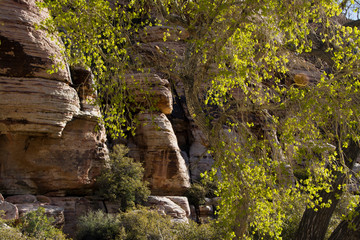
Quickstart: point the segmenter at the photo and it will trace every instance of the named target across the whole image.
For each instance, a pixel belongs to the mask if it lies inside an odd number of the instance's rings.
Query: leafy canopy
[[[48,0],[41,4],[49,9],[52,16],[45,25],[50,32],[59,34],[64,42],[66,55],[70,64],[80,64],[91,68],[95,76],[96,88],[99,93],[98,103],[103,109],[104,120],[114,137],[125,129],[131,128],[132,111],[131,96],[123,79],[124,72],[130,70],[143,71],[144,67],[136,58],[135,46],[139,43],[137,35],[142,28],[160,22],[151,20],[150,12],[162,20],[162,24],[176,24],[186,29],[190,36],[185,45],[185,51],[182,56],[174,59],[169,55],[169,62],[174,63],[174,68],[159,70],[181,81],[184,87],[189,112],[196,123],[205,134],[216,161],[213,172],[206,175],[211,179],[216,176],[215,172],[220,170],[219,188],[217,193],[221,196],[219,221],[225,223],[238,238],[256,235],[262,237],[280,239],[286,212],[302,196],[309,207],[316,211],[320,208],[329,207],[332,203],[321,199],[321,192],[333,192],[335,177],[351,171],[343,153],[352,142],[359,143],[359,103],[358,94],[360,83],[358,78],[359,60],[359,30],[338,24],[335,19],[341,12],[338,1],[324,0],[313,1],[243,0],[176,0],[126,1],[122,2],[99,0]],[[298,166],[306,167],[306,177],[302,179],[295,178],[292,170]],[[296,75],[298,69],[315,76]],[[340,185],[336,188],[344,189],[345,185]]]

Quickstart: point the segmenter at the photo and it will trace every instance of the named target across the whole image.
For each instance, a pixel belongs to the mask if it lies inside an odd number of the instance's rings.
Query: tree
[[[148,183],[143,181],[144,169],[141,163],[136,162],[131,158],[127,157],[128,149],[123,145],[114,145],[113,151],[110,154],[110,160],[107,167],[97,179],[97,183],[100,195],[110,200],[120,203],[122,212],[135,206],[137,204],[143,204],[147,199],[150,194],[150,190],[147,188]]]
[[[98,92],[100,92],[99,103],[103,106],[105,119],[116,133],[127,126],[126,120],[132,112],[126,100],[131,98],[121,77],[125,71],[145,69],[135,57],[136,36],[143,27],[160,22],[152,19],[150,12],[162,19],[162,24],[176,24],[186,29],[189,34],[184,55],[175,59],[169,54],[169,62],[173,61],[177,68],[161,70],[171,78],[177,78],[183,83],[189,113],[206,136],[216,161],[213,172],[208,174],[208,178],[214,178],[216,170],[221,172],[218,193],[221,197],[219,213],[219,221],[230,227],[237,239],[249,238],[253,235],[269,238],[280,238],[286,211],[299,198],[304,198],[307,206],[298,231],[302,239],[323,239],[333,210],[346,187],[346,181],[359,151],[359,83],[358,74],[360,59],[358,29],[339,23],[341,8],[337,1],[323,0],[313,1],[193,0],[118,1],[93,0],[89,1],[48,1],[44,2],[54,17],[47,24],[49,31],[61,30],[60,35],[64,40],[70,62],[81,63],[92,68],[96,78]],[[307,174],[302,180],[294,174],[301,166]]]

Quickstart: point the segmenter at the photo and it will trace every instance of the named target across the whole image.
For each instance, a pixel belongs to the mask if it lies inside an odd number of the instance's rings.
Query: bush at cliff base
[[[207,224],[199,225],[191,221],[189,224],[185,223],[173,223],[169,217],[160,215],[157,211],[144,208],[115,215],[111,215],[100,211],[94,212],[90,212],[80,218],[78,225],[77,240],[84,240],[92,239],[103,240],[110,240],[114,239],[119,240],[150,240],[160,240],[164,239],[169,240],[219,240],[223,239],[222,235],[222,231],[216,228],[214,224]]]
[[[147,187],[147,183],[143,181],[144,168],[142,167],[141,163],[136,162],[131,158],[127,157],[128,149],[123,145],[115,145],[111,154],[110,155],[110,160],[107,167],[103,171],[101,175],[98,179],[99,194],[104,197],[112,201],[115,201],[121,204],[121,210],[125,211],[127,209],[133,207],[137,204],[141,204],[146,201],[150,193],[149,189]]]
[[[48,218],[45,213],[45,208],[38,208],[37,210],[29,212],[24,216],[20,219],[20,223],[15,227],[11,226],[15,225],[14,221],[7,221],[0,218],[0,240],[65,240],[67,239],[64,233],[59,229],[53,226],[54,220],[53,218]]]

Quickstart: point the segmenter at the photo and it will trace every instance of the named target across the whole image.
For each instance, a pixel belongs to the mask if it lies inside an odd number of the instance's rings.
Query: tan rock
[[[175,203],[182,208],[185,212],[186,213],[186,217],[190,217],[190,208],[189,203],[187,197],[177,196],[165,196],[169,199]]]
[[[65,194],[69,192],[75,194],[82,194],[89,193],[97,175],[99,175],[108,153],[105,143],[105,138],[104,129],[94,130],[98,123],[88,119],[77,118],[67,124],[61,137],[57,139],[44,137],[32,137],[21,135],[15,135],[8,137],[5,135],[0,135],[0,150],[1,162],[0,187],[5,194],[35,194],[53,192],[57,195]]]
[[[13,134],[42,135],[48,135],[53,137],[57,137],[61,136],[63,130],[66,125],[79,111],[80,106],[78,97],[75,89],[71,88],[67,83],[44,79],[36,78],[6,77],[0,76],[0,129],[0,134]]]
[[[187,216],[187,214],[184,209],[183,209],[178,205],[177,204],[166,197],[155,196],[151,196],[148,198],[147,205],[148,205],[156,208],[162,212],[164,212],[167,216],[171,216],[175,221],[183,222],[187,222],[188,221]]]
[[[6,220],[12,220],[17,219],[19,218],[19,214],[18,209],[14,204],[4,201],[0,201],[0,212],[3,211],[4,215],[0,217]]]
[[[14,204],[29,203],[33,203],[37,202],[37,198],[33,195],[27,194],[23,195],[18,195],[10,196],[6,198],[6,201]]]
[[[61,44],[57,38],[51,39],[45,31],[36,28],[35,26],[38,25],[49,16],[48,12],[45,10],[40,11],[36,5],[36,0],[24,0],[20,1],[14,0],[1,0],[0,5],[0,36],[1,42],[0,49],[0,75],[12,77],[21,77],[40,78],[57,80],[66,82],[70,81],[68,70],[61,56]],[[55,73],[52,74],[47,71],[52,69],[52,65],[63,66]]]
[[[60,137],[67,122],[71,120],[73,116],[79,112],[79,100],[75,89],[69,86],[70,80],[70,75],[67,67],[60,54],[60,45],[59,41],[53,40],[43,30],[35,29],[35,25],[38,24],[48,16],[47,12],[44,10],[40,12],[36,5],[35,0],[18,1],[10,0],[1,0],[0,5],[0,93],[0,134],[12,134],[47,135],[54,137]],[[54,74],[47,73],[53,65],[63,66]]]
[[[135,74],[129,74],[125,76],[125,81],[129,89],[132,93],[135,99],[134,100],[137,104],[141,103],[141,106],[145,108],[149,108],[153,105],[157,107],[159,110],[165,114],[170,114],[172,111],[172,96],[168,80],[160,78],[157,74],[143,73],[137,73]]]
[[[139,160],[144,163],[145,173],[144,179],[150,183],[151,190],[153,194],[164,195],[180,195],[184,193],[186,189],[190,187],[188,170],[184,160],[180,153],[176,138],[170,122],[164,114],[153,114],[145,113],[138,116],[140,124],[136,131],[135,141],[141,150],[139,154],[140,158]]]
[[[49,197],[42,195],[37,195],[36,198],[39,203],[46,204],[51,204],[51,199]]]

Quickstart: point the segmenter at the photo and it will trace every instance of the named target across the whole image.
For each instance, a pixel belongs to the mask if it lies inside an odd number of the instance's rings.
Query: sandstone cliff
[[[6,0],[0,2],[0,116],[0,191],[4,194],[23,194],[28,193],[60,195],[70,194],[85,194],[89,191],[107,156],[106,138],[104,130],[101,126],[94,130],[98,123],[99,111],[92,107],[82,103],[85,97],[83,91],[76,92],[69,68],[61,57],[59,40],[50,38],[47,33],[36,28],[37,24],[49,15],[45,11],[41,11],[36,7],[35,0],[19,1]],[[48,73],[54,65],[61,66],[56,73]],[[73,73],[78,81],[87,81],[79,78],[79,71],[75,69]]]
[[[0,202],[3,206],[13,209],[13,218],[40,206],[46,206],[46,212],[60,219],[75,219],[89,209],[102,209],[111,212],[112,204],[92,197],[95,181],[108,157],[107,139],[104,127],[99,122],[100,112],[98,108],[88,103],[97,96],[92,89],[92,75],[90,71],[81,67],[68,66],[65,60],[61,58],[62,41],[35,26],[49,16],[45,10],[39,11],[34,0],[1,0],[0,5],[0,192],[9,198]],[[134,136],[125,141],[131,150],[131,156],[143,163],[145,170],[144,179],[149,182],[153,194],[165,196],[183,195],[190,186],[191,179],[199,180],[200,173],[210,168],[213,161],[210,155],[206,154],[206,147],[201,133],[194,125],[187,111],[182,87],[177,80],[165,74],[164,70],[168,65],[167,60],[158,49],[170,49],[181,56],[185,46],[184,40],[189,36],[184,29],[169,27],[153,27],[147,29],[147,33],[139,36],[141,42],[137,52],[144,61],[150,63],[150,73],[130,73],[125,77],[129,88],[135,93],[136,101],[147,107],[141,88],[150,83],[149,91],[159,111],[140,113],[138,117],[140,123]],[[190,209],[186,198],[175,197],[161,198],[153,197],[149,204],[161,206],[164,212],[183,220],[190,216]],[[75,222],[70,220],[65,226],[65,231],[69,233],[73,232]],[[162,39],[164,31],[170,31],[171,35],[165,44]],[[59,66],[58,71],[50,73],[54,66]]]

